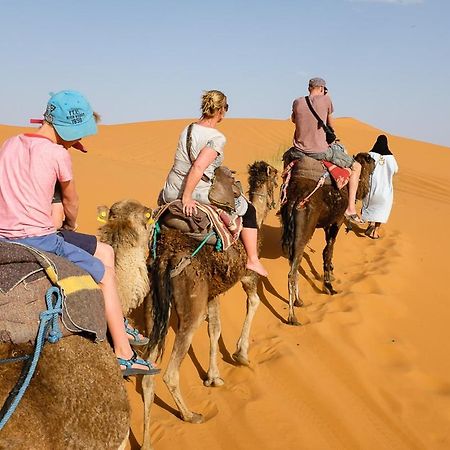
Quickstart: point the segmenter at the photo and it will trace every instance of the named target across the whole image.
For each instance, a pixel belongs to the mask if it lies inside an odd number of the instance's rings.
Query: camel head
[[[275,202],[274,193],[277,186],[277,169],[264,161],[256,161],[247,167],[249,176],[248,180],[249,190],[249,199],[256,209],[257,221],[258,227],[261,227],[262,223],[265,219],[269,210],[275,208]]]
[[[370,153],[360,152],[355,156],[355,160],[361,164],[361,168],[360,181],[358,187],[356,198],[359,200],[363,199],[368,193],[370,189],[370,178],[375,168],[375,160],[368,154]]]
[[[144,242],[142,238],[149,238],[151,231],[153,222],[151,209],[134,200],[123,200],[113,204],[110,209],[106,206],[101,206],[97,208],[97,220],[103,224],[99,229],[99,237],[100,241],[107,243],[116,248],[121,245],[135,246],[142,242]]]

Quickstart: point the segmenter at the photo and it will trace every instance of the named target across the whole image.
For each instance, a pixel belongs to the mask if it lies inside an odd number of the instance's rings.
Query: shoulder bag
[[[329,126],[325,123],[323,121],[316,112],[313,108],[309,98],[309,96],[305,97],[306,102],[310,110],[314,116],[318,121],[318,127],[323,129],[325,133],[326,137],[326,141],[328,144],[332,144],[337,138],[337,137],[332,127]]]

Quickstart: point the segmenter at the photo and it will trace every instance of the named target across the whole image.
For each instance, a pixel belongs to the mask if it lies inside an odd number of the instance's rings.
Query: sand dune
[[[287,313],[287,282],[288,262],[281,252],[279,223],[274,213],[269,216],[262,231],[264,238],[262,258],[271,275],[258,287],[262,303],[255,319],[251,337],[250,368],[235,367],[230,361],[245,313],[245,295],[237,285],[222,298],[222,330],[220,369],[226,384],[220,388],[205,388],[202,383],[208,360],[208,344],[206,324],[200,328],[181,370],[181,385],[188,405],[207,417],[206,423],[199,425],[185,424],[178,419],[172,399],[161,379],[157,380],[156,403],[153,409],[151,429],[156,450],[179,448],[196,450],[229,449],[450,449],[450,362],[446,343],[450,336],[450,312],[446,281],[450,279],[450,269],[446,259],[450,238],[445,228],[450,218],[450,148],[388,135],[391,148],[399,163],[400,171],[395,180],[395,200],[390,222],[382,231],[382,239],[374,242],[360,233],[340,233],[335,249],[335,268],[337,295],[330,297],[321,293],[323,230],[317,230],[303,263],[300,284],[301,294],[306,306],[297,312],[302,327],[290,327],[284,324]],[[157,194],[170,167],[179,132],[188,123],[188,119],[101,127],[98,136],[85,140],[90,152],[86,155],[73,151],[77,185],[81,197],[80,226],[91,233],[96,230],[95,207],[124,198],[135,198],[150,206],[155,206]],[[237,170],[241,179],[245,177],[246,165],[256,159],[264,159],[278,165],[282,153],[290,144],[293,126],[289,121],[240,119],[227,119],[220,127],[228,139],[225,163]],[[381,130],[346,117],[336,121],[337,132],[351,153],[368,150]],[[130,448],[136,449],[142,438],[142,400],[134,382],[127,384],[133,411]],[[0,140],[24,129],[0,126]],[[171,330],[162,367],[166,365],[173,339]]]

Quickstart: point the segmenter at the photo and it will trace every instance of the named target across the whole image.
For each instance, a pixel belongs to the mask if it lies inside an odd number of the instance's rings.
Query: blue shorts
[[[11,241],[21,243],[37,249],[43,251],[56,254],[58,256],[64,257],[90,274],[98,284],[103,279],[105,272],[104,264],[97,258],[93,256],[86,251],[66,241],[62,237],[55,233],[43,236],[9,239]]]

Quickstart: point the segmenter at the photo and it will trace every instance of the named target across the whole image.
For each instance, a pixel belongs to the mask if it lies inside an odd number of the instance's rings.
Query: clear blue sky
[[[198,113],[200,95],[203,89],[221,89],[228,95],[230,106],[229,117],[243,117],[284,119],[289,117],[292,100],[306,92],[307,79],[314,76],[326,78],[334,103],[336,117],[353,117],[395,134],[450,146],[450,0],[250,0],[199,1],[195,0],[75,0],[0,0],[0,124],[25,125],[30,117],[40,117],[50,92],[68,88],[83,91],[107,124],[164,119],[195,117]]]

